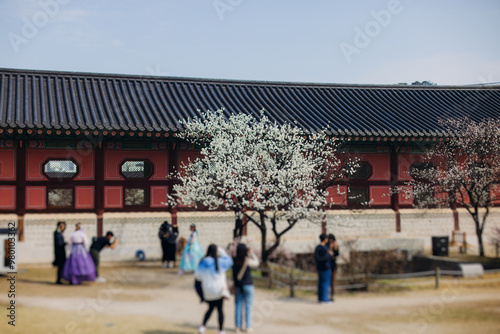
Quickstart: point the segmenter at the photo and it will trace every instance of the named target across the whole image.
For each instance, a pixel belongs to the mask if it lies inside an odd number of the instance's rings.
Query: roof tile
[[[228,114],[241,112],[255,114],[264,109],[271,120],[281,123],[290,122],[310,131],[328,127],[333,135],[362,136],[441,136],[444,130],[438,123],[439,118],[460,117],[467,116],[476,121],[500,117],[500,86],[408,86],[388,85],[382,86],[219,80],[103,74],[0,69],[0,126],[16,128],[94,129],[105,130],[150,131],[182,131],[180,120],[200,115],[200,110],[225,108]]]

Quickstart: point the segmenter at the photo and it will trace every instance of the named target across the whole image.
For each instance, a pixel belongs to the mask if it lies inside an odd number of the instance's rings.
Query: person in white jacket
[[[219,330],[219,334],[223,334],[224,313],[223,312],[223,300],[230,297],[228,286],[225,273],[233,264],[232,258],[221,248],[214,244],[211,244],[208,248],[206,255],[199,264],[195,272],[195,279],[201,282],[201,286],[203,294],[203,299],[209,304],[209,308],[204,316],[202,324],[198,332],[201,334],[205,333],[205,327],[214,309],[217,308],[218,314]]]

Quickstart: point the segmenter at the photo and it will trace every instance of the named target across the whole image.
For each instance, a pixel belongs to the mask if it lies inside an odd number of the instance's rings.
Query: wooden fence
[[[335,290],[353,290],[370,291],[371,288],[383,287],[388,288],[423,286],[431,284],[437,289],[441,286],[441,276],[448,276],[461,277],[463,273],[460,271],[442,270],[436,267],[436,270],[432,270],[420,272],[400,274],[387,274],[389,275],[367,273],[356,275],[335,277]],[[266,281],[269,288],[288,288],[290,297],[295,297],[296,290],[306,290],[313,291],[317,290],[317,275],[313,273],[302,272],[282,267],[276,266],[261,270],[263,271],[263,277],[259,279]],[[425,277],[434,278],[431,282],[427,281],[423,282],[413,281],[409,279]],[[484,281],[482,283],[492,283],[500,282],[500,277]],[[489,273],[491,274],[500,273],[500,270],[484,270],[485,274]]]

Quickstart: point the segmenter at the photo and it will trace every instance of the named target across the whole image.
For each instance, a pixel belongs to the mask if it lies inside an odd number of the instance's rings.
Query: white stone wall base
[[[326,211],[326,225],[328,233],[334,233],[340,244],[340,250],[345,256],[351,246],[360,251],[396,249],[407,250],[411,254],[432,250],[431,240],[432,236],[447,236],[451,239],[454,222],[451,210],[440,209],[428,210],[405,209],[400,210],[401,224],[401,232],[396,232],[396,222],[394,210],[371,210],[350,211]],[[157,213],[105,213],[103,219],[103,233],[111,229],[120,242],[115,250],[106,249],[101,252],[101,261],[126,261],[135,260],[136,251],[141,250],[145,253],[147,260],[159,260],[161,256],[161,246],[157,234],[159,227],[164,220],[171,221],[170,214],[165,212]],[[51,263],[53,259],[53,234],[58,220],[66,220],[67,229],[64,235],[67,241],[77,222],[81,222],[90,240],[97,233],[97,223],[96,214],[26,214],[24,222],[24,241],[17,243],[16,257],[19,263]],[[178,220],[180,236],[186,239],[189,235],[189,226],[194,223],[197,227],[201,245],[205,249],[211,242],[225,247],[231,242],[234,225],[234,212],[178,212]],[[321,221],[304,221],[300,222],[282,238],[282,246],[296,253],[310,253],[318,243],[318,237],[321,231]],[[500,208],[492,208],[483,236],[486,255],[495,256],[495,250],[491,240],[495,228],[500,228]],[[467,232],[468,253],[477,255],[477,240],[474,224],[466,210],[459,208],[460,229]],[[253,223],[249,223],[244,241],[250,246],[260,250],[261,237],[260,231]],[[0,215],[0,227],[7,228],[7,222],[17,220],[17,215]],[[273,233],[268,228],[268,240],[273,242]],[[280,223],[279,229],[286,227],[286,223]]]

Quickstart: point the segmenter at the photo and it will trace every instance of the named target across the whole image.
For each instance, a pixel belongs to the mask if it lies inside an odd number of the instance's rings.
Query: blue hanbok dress
[[[200,243],[198,239],[198,231],[192,231],[182,252],[180,266],[180,270],[185,271],[194,271],[197,267],[199,263],[204,256],[204,252]]]

